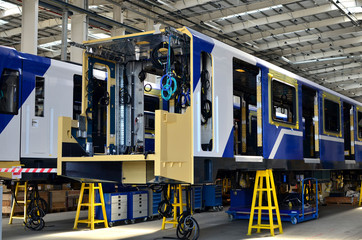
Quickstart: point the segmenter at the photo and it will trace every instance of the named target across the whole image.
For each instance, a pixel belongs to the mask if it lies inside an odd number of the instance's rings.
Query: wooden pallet
[[[325,203],[328,204],[347,204],[358,205],[359,201],[359,199],[355,197],[326,197],[325,199]]]

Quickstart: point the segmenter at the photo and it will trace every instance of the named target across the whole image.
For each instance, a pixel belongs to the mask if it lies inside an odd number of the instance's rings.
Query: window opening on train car
[[[275,121],[287,123],[292,124],[296,124],[296,88],[288,84],[282,82],[274,78],[273,78],[271,82],[271,86],[272,92],[271,91],[272,99],[272,117]]]
[[[0,113],[5,114],[9,114],[16,115],[18,114],[18,110],[19,88],[19,71],[8,69],[4,69],[1,76],[0,83]]]
[[[257,89],[256,85],[257,81],[257,77],[260,71],[257,67],[236,58],[233,58],[233,108],[234,130],[234,155],[258,155],[257,142]]]
[[[36,76],[35,81],[35,116],[40,117],[44,117],[44,98],[45,84],[44,77]]]
[[[344,149],[344,155],[346,160],[354,160],[352,159],[351,148],[351,130],[350,113],[352,106],[351,104],[344,102],[343,103],[343,123]]]
[[[212,151],[213,147],[213,72],[212,55],[203,51],[201,53],[201,70],[200,68],[201,74],[201,103],[200,107],[201,115],[201,147],[203,151]]]
[[[315,126],[314,121],[315,117],[319,117],[314,115],[314,106],[315,102],[316,92],[315,90],[309,87],[303,85],[302,88],[302,109],[303,135],[303,154],[304,158],[314,158],[318,156],[316,156],[315,145],[315,128],[318,126]]]
[[[340,132],[340,107],[339,103],[333,101],[325,98],[324,101],[324,123],[325,131],[328,132],[335,134]]]
[[[358,129],[357,127],[358,131],[358,136],[359,140],[362,139],[362,113],[361,111],[357,111],[357,121]]]
[[[78,120],[81,113],[82,101],[82,76],[80,75],[75,74],[73,77],[73,120]]]

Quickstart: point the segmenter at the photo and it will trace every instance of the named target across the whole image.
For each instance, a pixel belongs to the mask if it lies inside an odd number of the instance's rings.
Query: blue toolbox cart
[[[202,196],[203,204],[203,208],[205,208],[212,207],[215,211],[217,210],[221,210],[222,208],[222,187],[218,185],[204,185],[203,188],[202,192],[203,192]]]
[[[135,191],[131,192],[128,192],[128,218],[133,224],[135,221],[135,219],[143,219],[145,222],[148,218],[148,191]]]
[[[302,181],[302,193],[295,193],[289,194],[288,198],[284,199],[284,202],[290,203],[290,206],[283,206],[283,204],[279,203],[279,208],[280,216],[282,221],[289,221],[293,224],[295,224],[309,220],[318,218],[318,180],[314,178],[307,178]],[[237,219],[250,219],[250,207],[253,193],[252,189],[247,191],[240,192],[235,195],[231,193],[231,204],[229,210],[225,212],[228,214],[230,221]],[[306,187],[311,181],[316,187],[312,197],[311,192],[306,194]],[[269,220],[268,210],[262,210],[262,220]],[[309,198],[313,198],[315,204],[306,204],[305,200],[306,196]],[[258,214],[256,209],[254,216],[254,219],[257,219]],[[277,218],[273,210],[273,219],[276,220]]]
[[[155,192],[151,189],[148,190],[149,194],[148,197],[149,201],[148,201],[149,203],[148,208],[149,206],[149,211],[148,215],[150,218],[151,219],[154,217],[159,215],[158,210],[158,206],[159,204],[162,200],[162,192]]]
[[[192,198],[192,208],[194,211],[197,210],[202,210],[202,186],[192,186],[192,192],[191,190]]]
[[[127,209],[128,211],[128,196],[126,192],[122,193],[104,193],[104,197],[106,212],[109,227],[110,226],[112,226],[115,222],[122,221],[127,221],[128,214]],[[96,210],[96,218],[99,219],[103,220],[103,216],[101,207],[97,205]],[[99,201],[99,196],[97,193],[97,198]]]

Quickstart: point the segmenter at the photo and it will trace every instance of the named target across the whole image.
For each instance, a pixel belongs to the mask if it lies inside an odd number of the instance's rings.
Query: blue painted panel
[[[362,162],[362,146],[360,145],[355,145],[355,158],[356,162]]]
[[[290,130],[290,128],[281,127],[277,127],[269,123],[269,86],[268,75],[269,69],[259,64],[256,65],[261,69],[262,95],[262,107],[263,129],[263,157],[267,159],[269,158],[278,137],[281,130],[284,129]],[[273,159],[277,159],[298,160],[303,159],[303,137],[285,134],[284,135]],[[301,106],[302,99],[301,90],[301,86],[298,86],[298,97],[299,129],[293,131],[301,131],[302,117],[302,104]]]
[[[344,143],[325,140],[321,140],[320,143],[320,157],[322,162],[341,161],[343,162],[344,160]]]
[[[289,135],[285,134],[281,142],[277,152],[274,158],[275,159],[279,159],[302,160],[303,158],[303,140],[302,136],[297,136]]]

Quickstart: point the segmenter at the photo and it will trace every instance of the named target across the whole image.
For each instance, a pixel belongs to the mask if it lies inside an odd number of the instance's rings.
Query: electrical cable
[[[30,195],[30,202],[27,209],[27,220],[28,221],[24,222],[26,228],[30,229],[34,231],[39,231],[43,229],[45,225],[45,221],[43,219],[47,212],[47,204],[45,200],[39,197],[39,194],[37,184],[36,184],[31,188]]]

